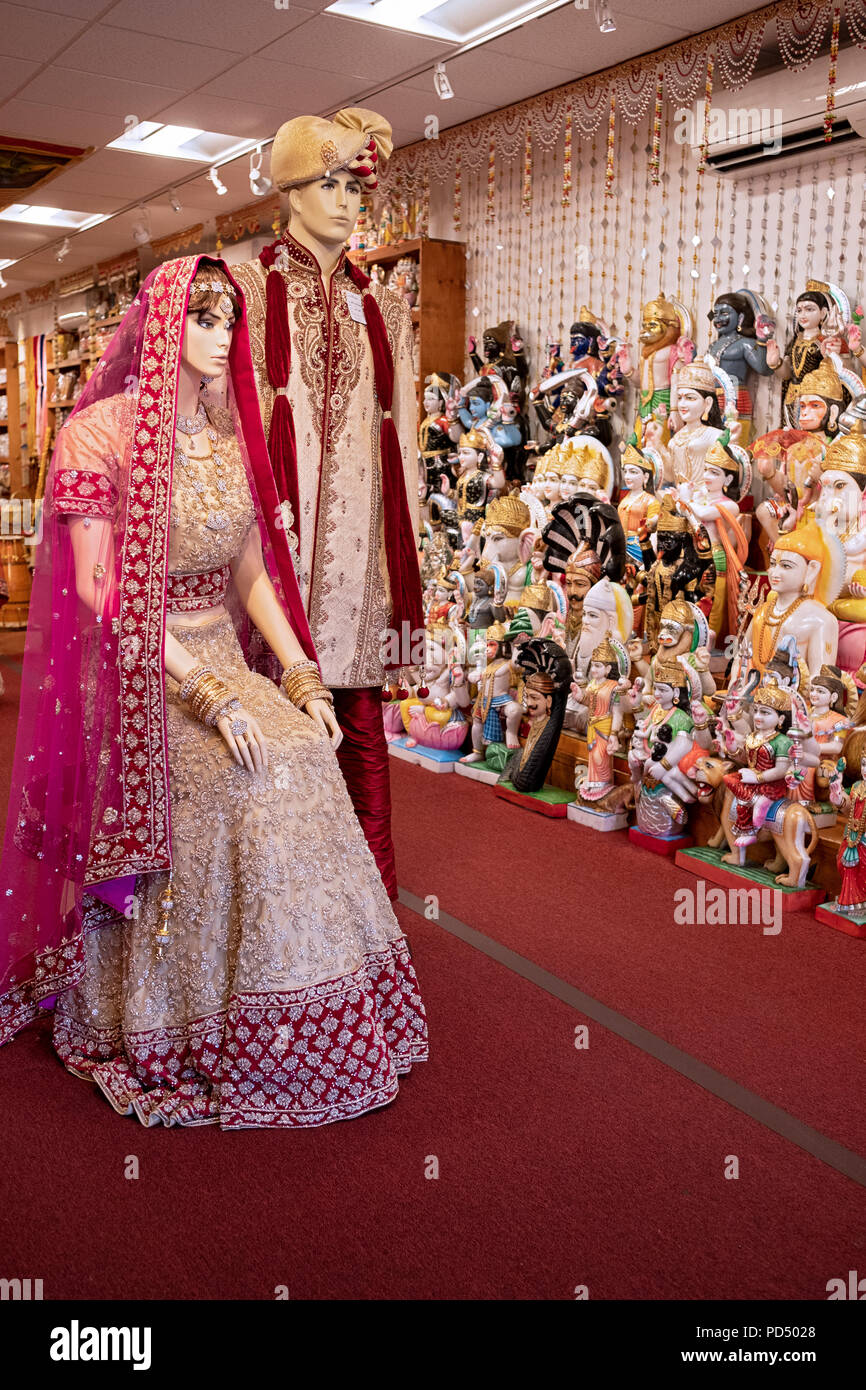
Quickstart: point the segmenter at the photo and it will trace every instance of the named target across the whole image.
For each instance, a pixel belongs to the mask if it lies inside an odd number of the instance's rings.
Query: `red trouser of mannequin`
[[[354,809],[379,869],[385,888],[392,901],[397,899],[397,885],[393,843],[391,835],[391,807],[389,757],[384,731],[380,687],[355,689],[333,688],[334,712],[344,737],[337,751],[337,757]]]

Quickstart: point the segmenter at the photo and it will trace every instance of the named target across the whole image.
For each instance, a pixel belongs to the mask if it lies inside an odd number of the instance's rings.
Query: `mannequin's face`
[[[181,354],[183,363],[191,368],[194,372],[214,378],[222,377],[227,369],[229,351],[231,344],[234,319],[230,300],[226,296],[221,298],[222,307],[205,309],[187,315]]]
[[[292,227],[295,231],[302,230],[321,244],[340,247],[346,242],[354,227],[359,213],[362,193],[361,182],[344,168],[323,178],[306,183],[289,191]]]

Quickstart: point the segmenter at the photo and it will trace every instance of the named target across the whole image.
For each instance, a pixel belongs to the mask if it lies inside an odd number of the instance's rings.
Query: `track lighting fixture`
[[[68,237],[66,237],[56,253],[56,259],[58,262],[62,262],[70,252],[70,242]]]
[[[182,210],[182,205],[175,190],[171,189],[169,192],[169,203],[172,210],[176,213],[180,213]]]
[[[250,155],[250,163],[249,178],[251,190],[255,196],[263,196],[272,188],[272,181],[260,171],[263,157],[261,144]]]
[[[207,177],[211,182],[217,194],[221,196],[226,194],[228,190],[226,186],[221,179],[217,168],[212,166]]]
[[[453,98],[454,92],[450,82],[447,76],[444,62],[437,62],[434,66],[434,88],[440,99],[444,100]]]

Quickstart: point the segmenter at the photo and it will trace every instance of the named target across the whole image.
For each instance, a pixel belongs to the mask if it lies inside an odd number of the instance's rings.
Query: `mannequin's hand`
[[[242,706],[219,720],[216,726],[237,763],[241,766],[246,766],[249,771],[258,773],[268,767],[267,745],[261,729],[256,719]],[[232,724],[239,720],[247,724],[245,734],[233,735],[231,731]]]
[[[304,708],[304,712],[310,717],[320,730],[329,738],[332,748],[336,751],[342,741],[343,736],[336,719],[332,705],[326,700],[318,699],[308,701]]]

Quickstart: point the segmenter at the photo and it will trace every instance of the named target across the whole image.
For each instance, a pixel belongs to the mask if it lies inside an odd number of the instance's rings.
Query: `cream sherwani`
[[[329,298],[325,293],[318,265],[311,253],[286,234],[286,255],[280,270],[287,294],[291,343],[291,363],[288,392],[296,434],[300,517],[300,584],[325,682],[329,687],[358,688],[380,685],[385,677],[379,652],[390,617],[390,593],[385,552],[379,435],[382,415],[375,392],[373,358],[366,325],[358,321],[360,296],[348,276],[344,257],[331,277]],[[395,379],[392,414],[399,435],[410,515],[418,535],[417,404],[413,365],[411,316],[405,301],[373,281],[370,288],[382,312],[394,360]],[[244,294],[248,310],[251,345],[264,426],[268,433],[274,397],[265,366],[266,272],[258,260],[230,268]]]

